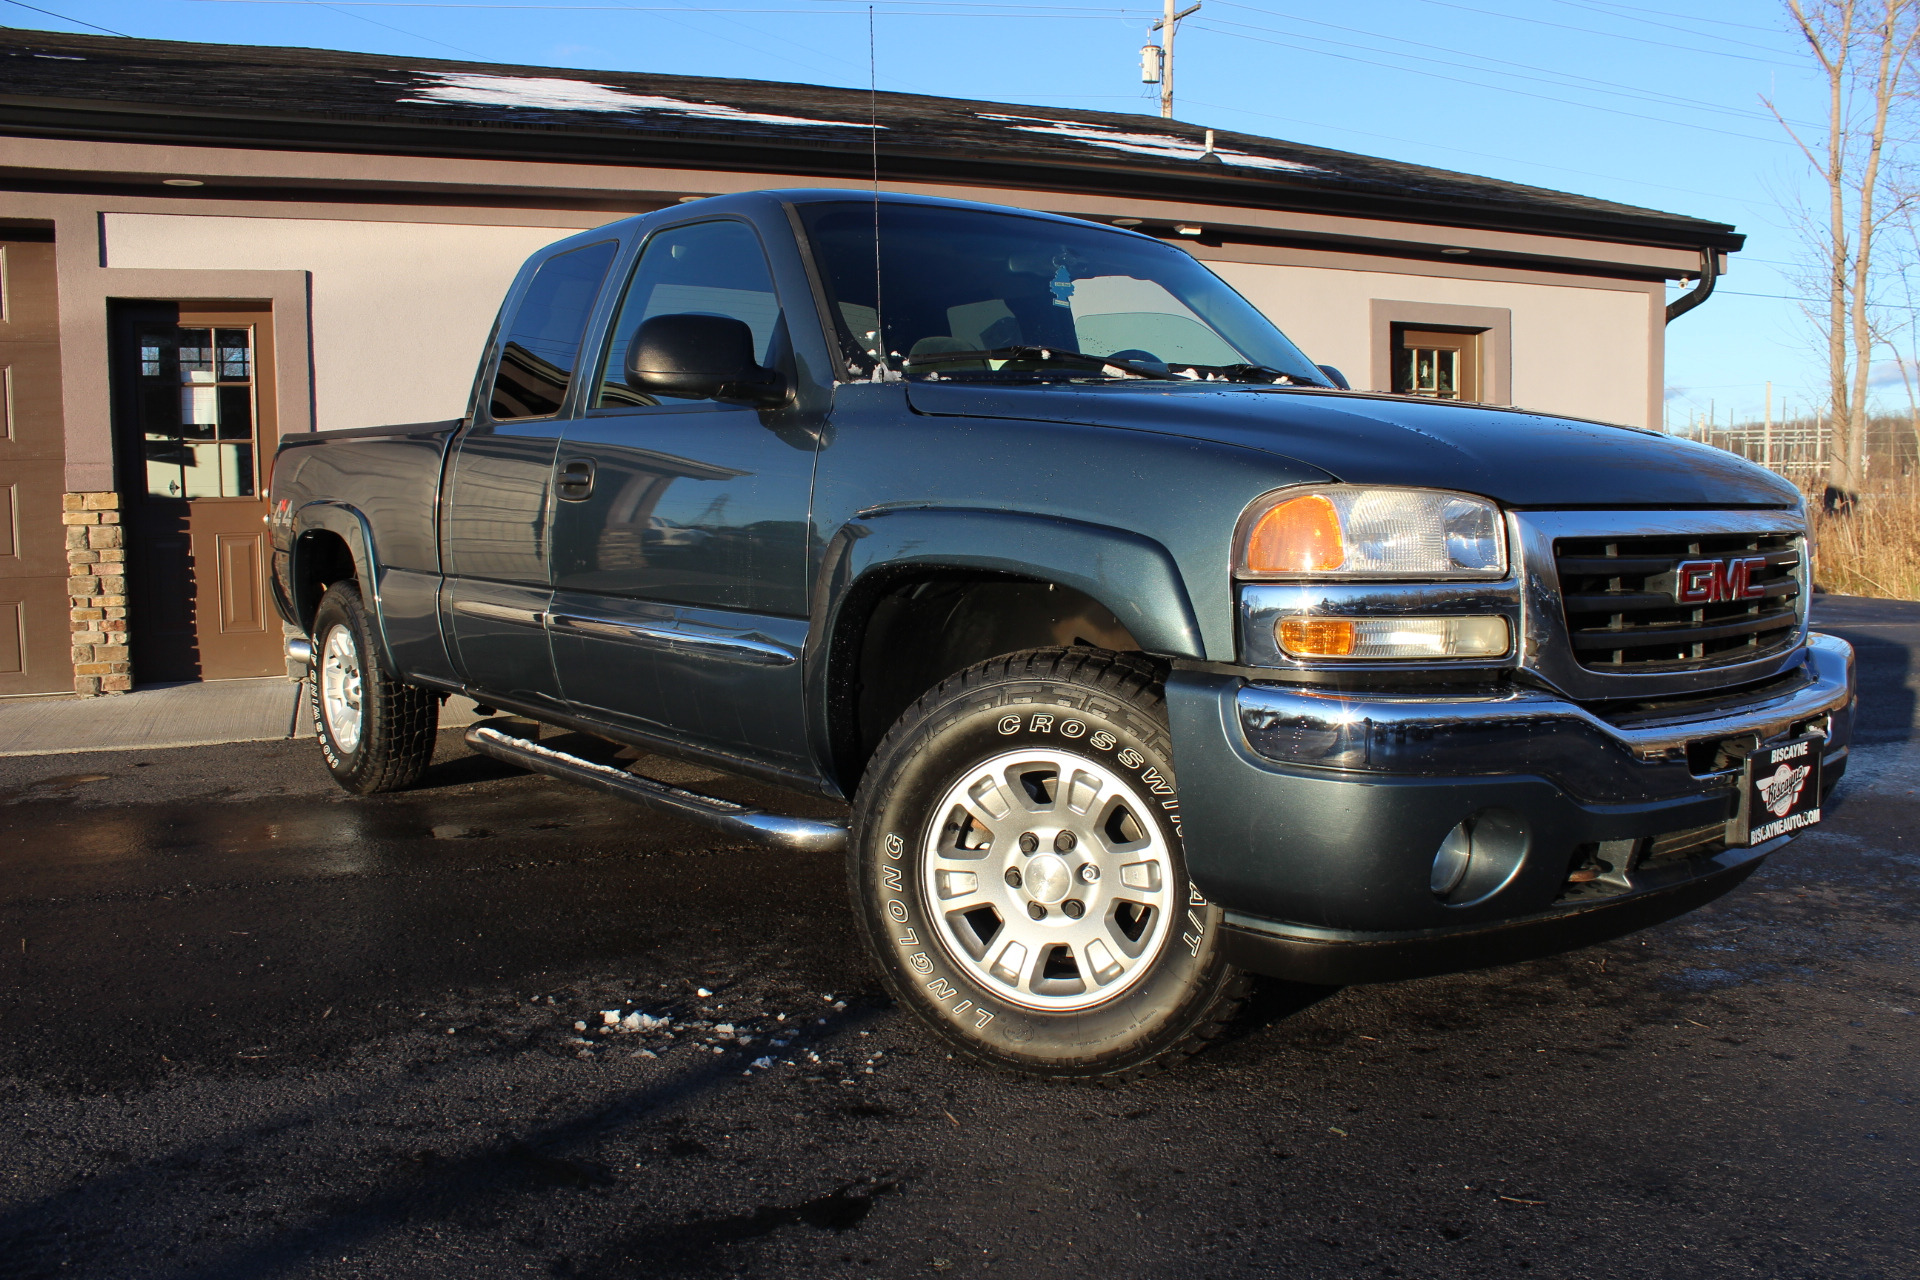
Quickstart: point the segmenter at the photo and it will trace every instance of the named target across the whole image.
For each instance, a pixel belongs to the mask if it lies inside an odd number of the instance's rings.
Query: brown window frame
[[[1477,390],[1476,404],[1512,405],[1512,314],[1510,309],[1375,299],[1370,302],[1370,386],[1375,392],[1397,393],[1394,381],[1395,358],[1403,333],[1409,330],[1477,335],[1478,363],[1473,380]]]

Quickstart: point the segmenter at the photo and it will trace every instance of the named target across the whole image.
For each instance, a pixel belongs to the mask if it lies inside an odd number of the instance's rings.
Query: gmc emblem
[[[1703,560],[1682,562],[1677,566],[1675,593],[1678,602],[1684,604],[1702,604],[1761,599],[1765,597],[1765,588],[1754,581],[1754,576],[1768,567],[1765,557],[1750,557],[1733,560]]]

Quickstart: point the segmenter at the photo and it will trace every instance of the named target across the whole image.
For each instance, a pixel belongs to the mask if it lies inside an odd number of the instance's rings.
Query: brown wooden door
[[[61,515],[65,481],[54,245],[49,234],[0,230],[0,695],[72,691],[73,687],[65,538]]]
[[[266,491],[276,431],[272,315],[264,303],[183,302],[176,304],[128,304],[115,313],[116,409],[122,493],[129,533],[129,589],[134,676],[141,683],[283,674],[282,638],[267,588]]]

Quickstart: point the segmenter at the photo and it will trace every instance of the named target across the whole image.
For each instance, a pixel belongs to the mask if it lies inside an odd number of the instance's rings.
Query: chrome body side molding
[[[467,616],[482,619],[536,627],[543,626],[547,615],[541,611],[515,607],[490,602],[462,599],[453,602],[451,607],[454,612]]]
[[[549,631],[572,633],[631,643],[645,647],[752,665],[785,666],[796,662],[799,656],[792,649],[756,635],[699,629],[685,623],[625,621],[569,612],[550,612],[544,619]]]

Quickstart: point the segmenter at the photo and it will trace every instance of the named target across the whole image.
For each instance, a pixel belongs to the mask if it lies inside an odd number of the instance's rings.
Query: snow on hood
[[[403,103],[480,105],[532,109],[618,113],[650,111],[744,124],[870,128],[867,122],[845,122],[746,111],[726,105],[639,94],[593,82],[563,78],[524,77],[471,73],[417,73],[423,84],[417,96],[401,99]]]
[[[1060,137],[1115,150],[1166,159],[1200,160],[1210,153],[1202,143],[1165,134],[1125,132],[1098,125],[1025,116],[979,113],[980,118],[1009,124],[1017,131]],[[1210,155],[1227,165],[1258,169],[1303,172],[1327,172],[1316,166],[1216,147]]]

